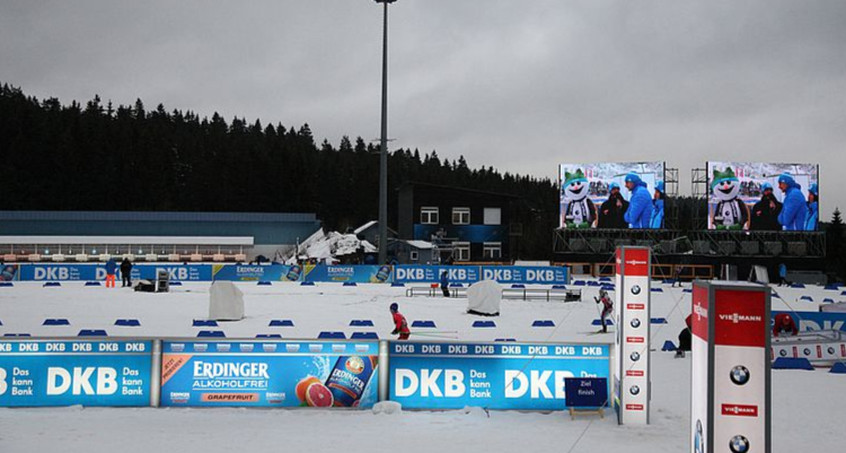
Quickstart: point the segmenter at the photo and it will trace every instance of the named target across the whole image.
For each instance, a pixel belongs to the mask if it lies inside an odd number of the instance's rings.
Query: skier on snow
[[[594,297],[596,304],[602,303],[603,307],[601,313],[602,333],[607,333],[607,328],[606,319],[610,314],[613,308],[613,304],[607,293],[604,289],[600,289],[599,298]]]
[[[410,332],[406,319],[402,314],[398,312],[398,304],[393,302],[390,306],[390,311],[392,315],[395,328],[391,333],[393,335],[399,334],[398,340],[406,340],[409,338]]]

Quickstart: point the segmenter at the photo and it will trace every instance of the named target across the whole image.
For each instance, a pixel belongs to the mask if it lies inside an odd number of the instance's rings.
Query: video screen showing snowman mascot
[[[723,162],[710,161],[706,164],[709,188],[708,207],[709,211],[708,229],[746,231],[815,231],[818,227],[819,203],[818,164]]]
[[[630,162],[628,163],[603,163],[559,164],[560,216],[559,227],[571,229],[592,228],[621,229],[659,229],[664,227],[664,203],[665,199],[664,186],[665,162]]]

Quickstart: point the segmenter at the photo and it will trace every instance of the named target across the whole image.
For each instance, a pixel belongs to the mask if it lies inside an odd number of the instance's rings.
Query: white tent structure
[[[487,316],[498,316],[500,311],[500,306],[502,299],[502,288],[496,281],[490,280],[484,280],[473,284],[467,289],[468,309],[468,313]]]
[[[244,318],[244,308],[243,293],[230,281],[214,281],[210,287],[209,320],[228,321],[236,321]]]

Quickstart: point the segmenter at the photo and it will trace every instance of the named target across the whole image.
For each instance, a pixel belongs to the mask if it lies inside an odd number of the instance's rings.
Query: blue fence
[[[152,341],[89,341],[5,340],[0,343],[0,406],[61,406],[74,405],[97,406],[149,406],[151,402],[151,387]]]
[[[565,410],[565,379],[575,377],[600,377],[610,381],[610,354],[608,345],[497,343],[479,344],[457,343],[417,343],[391,342],[390,347],[390,399],[401,403],[404,407],[416,409],[454,409],[471,406],[499,409],[532,410]]]
[[[771,323],[774,322],[775,316],[783,313],[791,316],[801,332],[825,330],[833,330],[846,331],[846,313],[807,312],[797,312],[773,311],[772,316]]]
[[[424,284],[440,282],[441,273],[446,272],[450,283],[471,284],[481,280],[495,280],[503,284],[541,284],[560,285],[569,283],[569,273],[567,267],[539,266],[445,266],[421,265],[376,266],[366,265],[318,265],[314,266],[215,264],[155,264],[139,263],[134,265],[131,274],[132,279],[154,279],[160,270],[166,271],[171,281],[202,282],[215,280],[240,281],[335,282],[352,283],[417,283]],[[35,263],[7,266],[3,270],[3,281],[95,281],[104,280],[106,276],[105,265],[95,263],[64,264]]]

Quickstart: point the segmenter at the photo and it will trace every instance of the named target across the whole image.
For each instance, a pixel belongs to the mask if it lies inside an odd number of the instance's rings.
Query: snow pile
[[[402,407],[400,403],[393,401],[383,401],[377,403],[373,406],[372,411],[375,414],[383,414],[390,415],[397,414],[402,412]]]

